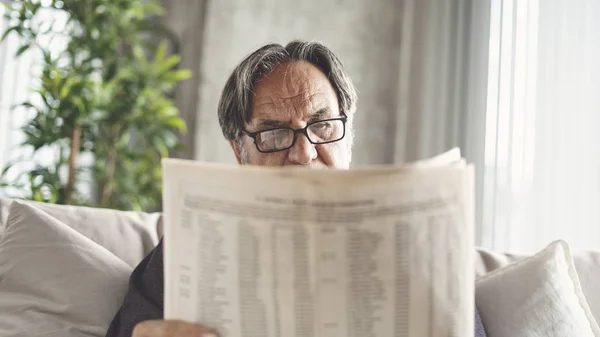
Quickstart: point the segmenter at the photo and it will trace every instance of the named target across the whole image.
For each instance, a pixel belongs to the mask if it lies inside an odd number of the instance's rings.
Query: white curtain
[[[487,53],[490,9],[489,0],[404,0],[401,21],[401,39],[399,75],[399,92],[397,102],[394,162],[403,162],[421,159],[438,154],[459,145],[468,156],[478,157],[482,155],[483,146],[470,146],[468,139],[476,138],[484,127],[485,89],[487,66]]]
[[[485,145],[488,57],[491,7],[490,0],[403,0],[399,76],[399,90],[397,107],[395,138],[395,162],[405,162],[433,156],[456,146],[461,147],[463,154],[468,161],[476,164],[476,195],[483,196],[483,188]],[[483,199],[478,197],[476,207],[476,243],[482,244]]]
[[[34,157],[31,148],[20,146],[26,137],[20,128],[35,116],[36,112],[31,109],[15,108],[15,105],[28,101],[41,106],[41,98],[33,94],[32,89],[39,87],[40,83],[39,75],[42,71],[42,54],[30,49],[18,57],[14,56],[23,43],[17,35],[12,33],[0,45],[0,172],[8,162],[15,162],[19,163],[10,173],[6,180],[14,181],[21,171],[36,165],[50,165],[55,163],[57,155],[55,148],[47,147],[40,149]],[[39,13],[40,22],[46,22],[54,20],[54,29],[58,31],[63,30],[67,22],[67,16],[62,13],[49,10],[41,9]],[[38,37],[38,43],[43,46],[47,46],[54,57],[63,50],[67,42],[65,37],[57,37],[51,40],[49,36]],[[0,4],[0,35],[14,23],[4,17],[5,7]],[[25,196],[26,192],[12,188],[0,190],[0,194],[13,196]],[[35,24],[39,24],[36,20]]]
[[[600,0],[493,0],[491,12],[487,106],[485,136],[485,150],[483,182],[482,207],[479,243],[492,249],[515,252],[528,252],[538,250],[554,239],[564,239],[573,246],[584,248],[600,248]]]
[[[26,100],[29,94],[27,88],[32,85],[31,66],[32,62],[30,53],[26,53],[20,58],[16,59],[14,56],[20,46],[19,40],[14,34],[8,36],[6,40],[0,44],[0,170],[12,155],[13,150],[16,144],[20,143],[23,139],[22,133],[18,131],[19,127],[27,120],[27,116],[24,114],[11,113],[11,107],[18,102],[22,102]],[[5,7],[0,4],[0,27],[1,35],[9,26],[9,20],[4,17]]]

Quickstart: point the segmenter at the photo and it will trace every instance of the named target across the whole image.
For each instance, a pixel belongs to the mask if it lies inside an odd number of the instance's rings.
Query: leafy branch
[[[1,41],[14,34],[21,43],[14,57],[19,57],[26,52],[40,55],[42,71],[39,76],[39,84],[32,92],[30,100],[17,105],[14,111],[32,112],[33,116],[22,128],[25,140],[19,148],[32,150],[31,164],[25,171],[19,163],[8,164],[0,177],[0,187],[12,187],[27,191],[28,199],[53,203],[80,204],[121,209],[146,210],[156,209],[160,205],[161,189],[160,160],[182,146],[176,134],[185,131],[185,124],[169,97],[178,82],[190,77],[190,71],[177,69],[180,59],[179,55],[167,55],[168,43],[156,37],[158,33],[167,31],[157,25],[157,17],[165,12],[157,1],[122,0],[55,0],[44,2],[37,0],[25,0],[6,4],[6,16],[10,26],[2,33]],[[53,165],[40,165],[35,163],[36,154],[50,149],[56,153]],[[80,191],[82,186],[95,192],[91,194]],[[82,156],[93,159],[82,163]],[[63,40],[64,48],[58,48],[59,42]],[[82,175],[91,177],[85,182]]]

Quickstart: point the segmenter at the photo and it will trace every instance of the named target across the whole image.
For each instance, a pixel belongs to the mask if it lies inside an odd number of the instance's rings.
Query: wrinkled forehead
[[[256,85],[252,109],[252,120],[269,118],[276,119],[307,118],[317,111],[325,109],[339,112],[336,94],[330,82],[324,73],[311,63],[303,61],[297,61],[278,66],[269,74],[260,79]]]

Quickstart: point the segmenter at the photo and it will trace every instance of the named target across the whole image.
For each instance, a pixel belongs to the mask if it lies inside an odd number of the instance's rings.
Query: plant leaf
[[[149,13],[157,15],[163,15],[165,11],[165,10],[162,6],[157,3],[154,3],[150,2],[148,3],[144,3],[143,6],[144,10]]]
[[[159,45],[156,52],[155,57],[155,62],[158,63],[163,62],[163,61],[165,58],[166,53],[167,49],[167,45],[166,41],[162,41]]]
[[[171,69],[175,66],[180,63],[181,57],[178,55],[171,55],[165,60],[159,64],[156,64],[156,68],[157,66],[160,73],[165,72]]]
[[[86,113],[86,109],[85,104],[83,100],[80,96],[75,96],[71,98],[73,102],[78,109],[81,115]]]
[[[179,70],[170,72],[165,74],[163,77],[164,80],[170,82],[178,82],[189,78],[192,76],[192,72],[190,70],[184,69],[183,70]]]
[[[18,107],[31,108],[35,108],[35,106],[30,102],[23,102],[19,104],[16,104],[10,108],[14,109]]]
[[[20,34],[20,26],[15,26],[8,28],[3,34],[1,38],[0,37],[0,42],[3,42],[8,36],[12,31],[15,31]]]
[[[177,130],[184,131],[186,130],[186,124],[184,120],[178,117],[174,118],[172,118],[168,119],[164,125]]]
[[[22,45],[17,51],[15,55],[15,57],[19,57],[20,56],[32,46],[28,44],[24,44],[26,45]]]

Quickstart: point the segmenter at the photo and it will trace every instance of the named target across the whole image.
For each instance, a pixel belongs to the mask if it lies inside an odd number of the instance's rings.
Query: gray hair
[[[284,47],[279,44],[269,44],[260,48],[246,57],[235,69],[225,84],[218,107],[218,117],[223,134],[227,140],[236,140],[241,136],[245,121],[249,122],[252,117],[252,102],[256,83],[264,76],[268,75],[276,66],[293,61],[300,60],[309,62],[319,68],[328,78],[337,95],[339,105],[342,112],[351,117],[355,111],[357,98],[356,90],[349,77],[344,70],[340,61],[332,51],[321,43],[304,41],[292,41]]]

